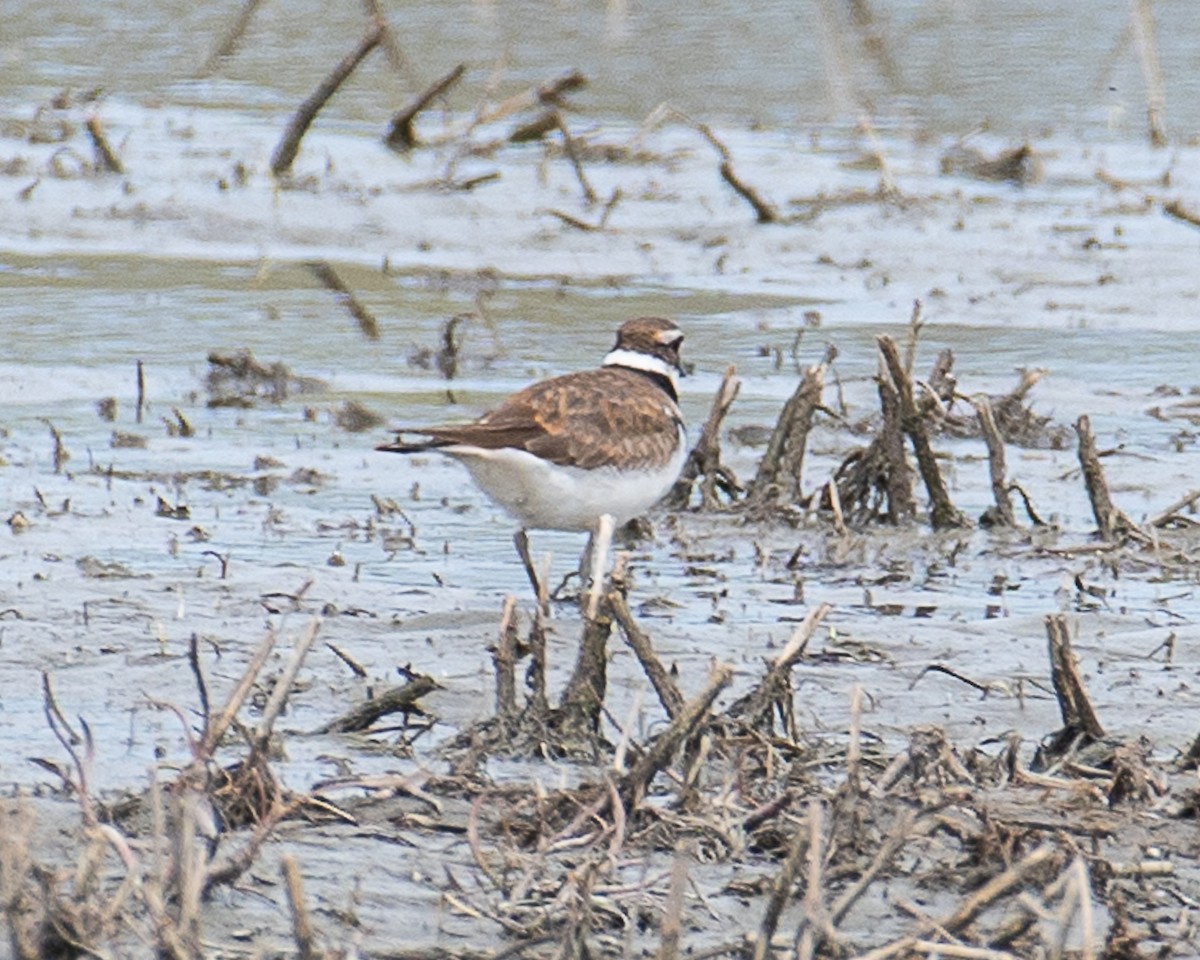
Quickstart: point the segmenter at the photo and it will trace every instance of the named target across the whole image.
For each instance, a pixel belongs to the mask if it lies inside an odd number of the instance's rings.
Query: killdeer
[[[613,528],[645,512],[668,492],[679,475],[687,455],[685,426],[677,401],[677,374],[683,373],[678,356],[684,335],[672,321],[654,316],[626,320],[601,367],[556,377],[528,386],[473,423],[412,429],[424,439],[410,443],[400,430],[396,440],[376,449],[396,453],[440,452],[464,463],[478,487],[519,523],[514,541],[536,590],[538,584],[529,555],[527,529],[587,531],[591,536],[582,574],[592,582],[587,615],[594,616]]]

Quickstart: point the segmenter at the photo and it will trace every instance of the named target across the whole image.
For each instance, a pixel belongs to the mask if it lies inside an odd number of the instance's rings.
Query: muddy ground
[[[418,128],[435,144],[397,161],[366,121],[314,129],[286,178],[267,169],[280,130],[237,113],[109,98],[100,111],[124,170],[105,169],[85,103],[7,104],[0,142],[4,356],[0,356],[0,776],[4,788],[0,888],[13,955],[340,956],[861,956],[1194,956],[1200,885],[1197,842],[1197,540],[1194,528],[1198,365],[1194,347],[1197,150],[1047,133],[1031,146],[976,137],[970,151],[913,129],[703,130],[676,113],[636,124],[580,123],[577,169],[558,140],[514,146],[507,121],[471,128],[467,111]],[[722,462],[749,486],[786,400],[830,344],[836,345],[795,495],[764,512],[729,496],[658,511],[626,542],[628,575],[614,588],[664,669],[659,675],[611,630],[597,727],[571,730],[570,684],[585,625],[573,600],[554,601],[543,622],[510,544],[511,527],[451,463],[375,455],[388,425],[472,417],[532,378],[595,363],[623,317],[669,313],[688,333],[682,402],[695,439],[728,363],[742,385],[720,429]],[[912,372],[927,381],[940,350],[955,352],[957,430],[926,409],[938,465],[965,524],[935,531],[922,484],[915,515],[899,526],[819,505],[840,465],[881,431],[876,337],[907,343],[914,300],[923,303]],[[1012,529],[979,523],[994,497],[969,398],[1004,395],[1031,369],[1044,371],[1023,402],[1036,427],[1007,443],[1008,477],[1023,487]],[[1112,498],[1129,523],[1101,537],[1076,450],[1079,416],[1090,416]],[[1081,730],[1052,671],[1048,635],[1064,629],[1099,729]],[[319,731],[405,682],[426,685],[414,709],[352,733]],[[517,638],[514,713],[495,699],[503,621]],[[556,584],[583,546],[569,535],[534,534]],[[540,622],[546,639],[546,704],[525,682]]]

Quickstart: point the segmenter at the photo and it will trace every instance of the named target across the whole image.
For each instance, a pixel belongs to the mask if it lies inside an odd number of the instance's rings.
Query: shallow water
[[[576,67],[593,81],[581,100],[589,113],[638,122],[664,101],[700,119],[792,127],[867,113],[891,122],[962,136],[983,122],[1005,135],[1037,135],[1048,126],[1077,132],[1109,129],[1140,137],[1144,118],[1143,81],[1129,29],[1129,2],[1100,0],[1083,8],[1034,0],[916,0],[872,5],[877,17],[866,31],[856,32],[839,3],[709,4],[683,11],[655,4],[543,2],[532,0],[448,0],[442,3],[394,2],[382,4],[399,30],[405,64],[397,75],[378,58],[366,66],[364,80],[341,93],[331,122],[377,118],[461,61],[471,69],[451,105],[464,111],[498,75],[507,86],[524,87]],[[19,101],[38,100],[57,87],[102,88],[134,99],[159,98],[182,105],[272,114],[291,109],[362,34],[363,20],[358,3],[331,5],[310,0],[262,3],[240,48],[211,79],[196,79],[241,3],[194,4],[173,0],[148,6],[124,0],[87,7],[51,0],[9,10],[0,40],[0,86]],[[1195,46],[1196,10],[1189,0],[1159,0],[1154,7],[1170,128],[1189,136],[1200,127],[1200,93]]]

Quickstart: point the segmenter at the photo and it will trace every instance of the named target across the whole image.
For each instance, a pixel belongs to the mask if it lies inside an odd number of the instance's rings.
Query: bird
[[[540,586],[529,555],[527,530],[585,531],[590,535],[580,572],[585,586],[592,584],[585,613],[594,618],[613,530],[649,509],[665,496],[678,478],[687,457],[687,430],[678,402],[678,377],[685,373],[679,356],[684,334],[670,318],[645,316],[626,320],[617,331],[615,343],[598,368],[568,373],[532,384],[505,399],[498,407],[471,423],[397,430],[396,440],[377,446],[378,451],[407,454],[435,451],[462,462],[479,488],[519,524],[513,540],[536,593]],[[417,434],[421,439],[405,440],[405,434]]]

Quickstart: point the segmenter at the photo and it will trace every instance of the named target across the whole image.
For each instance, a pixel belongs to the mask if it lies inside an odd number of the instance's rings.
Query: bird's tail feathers
[[[404,438],[404,431],[398,431],[395,439],[388,443],[378,445],[375,449],[382,452],[392,452],[404,454],[420,453],[438,449],[449,445],[450,441],[428,436],[418,440],[410,441]]]

